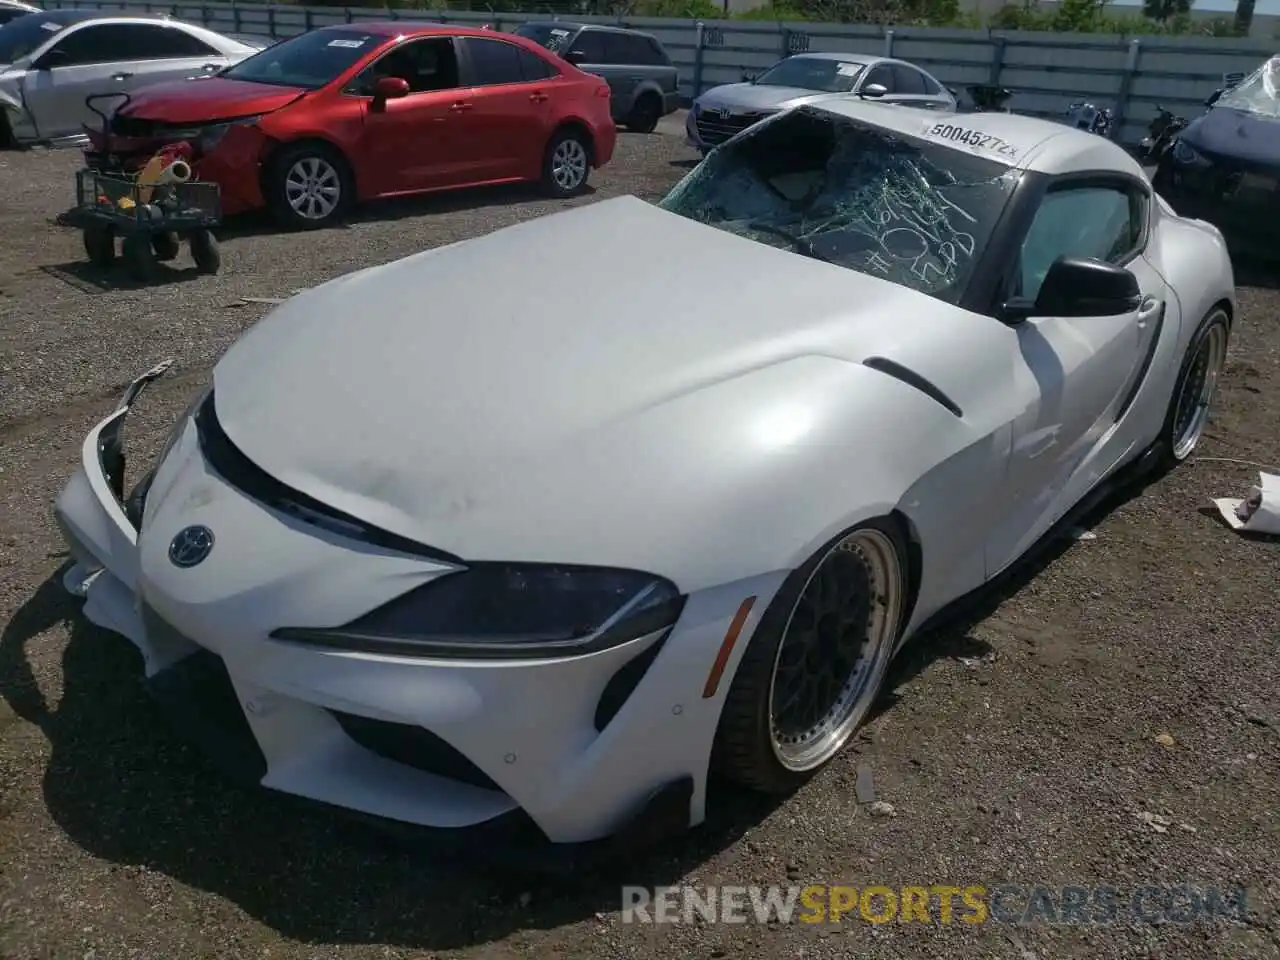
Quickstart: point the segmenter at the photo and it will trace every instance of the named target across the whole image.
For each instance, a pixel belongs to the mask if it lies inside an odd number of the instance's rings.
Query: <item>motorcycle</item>
[[[1012,113],[1007,103],[1013,95],[1011,91],[1001,86],[993,84],[970,85],[967,89],[973,105],[973,112],[997,112]]]
[[[1156,164],[1172,144],[1179,132],[1187,126],[1189,121],[1185,118],[1175,115],[1158,104],[1156,107],[1157,115],[1150,123],[1147,136],[1140,142],[1139,153],[1141,161],[1145,164]]]
[[[1109,137],[1112,129],[1114,119],[1111,110],[1104,108],[1100,108],[1090,102],[1078,101],[1070,105],[1066,111],[1067,120],[1074,127],[1105,137]]]

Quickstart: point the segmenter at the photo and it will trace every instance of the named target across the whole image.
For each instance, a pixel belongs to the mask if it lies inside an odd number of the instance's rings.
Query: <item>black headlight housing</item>
[[[354,651],[430,658],[493,659],[533,659],[582,655],[607,649],[672,627],[681,615],[685,599],[670,581],[640,571],[585,566],[480,562],[435,579],[342,626],[333,628],[282,628],[271,634],[275,639]]]

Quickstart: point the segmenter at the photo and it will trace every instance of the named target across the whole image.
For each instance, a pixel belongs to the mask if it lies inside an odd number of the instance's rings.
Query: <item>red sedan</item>
[[[319,227],[337,220],[353,201],[469,186],[539,180],[553,196],[566,197],[584,188],[590,169],[610,162],[616,139],[608,83],[569,64],[529,40],[491,31],[392,21],[328,26],[284,41],[212,76],[155,85],[138,92],[113,115],[108,136],[91,133],[90,166],[112,156],[134,170],[166,143],[189,142],[197,175],[221,185],[224,214],[266,207],[287,227]]]

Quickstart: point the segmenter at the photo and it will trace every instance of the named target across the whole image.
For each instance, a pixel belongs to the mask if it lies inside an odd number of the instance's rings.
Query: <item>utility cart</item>
[[[93,264],[106,268],[116,263],[116,238],[121,237],[121,255],[128,272],[135,280],[146,281],[154,276],[157,262],[173,260],[178,254],[184,238],[199,272],[215,275],[220,268],[220,250],[211,229],[221,221],[220,189],[217,184],[195,180],[151,185],[139,184],[135,175],[120,173],[107,174],[85,169],[77,172],[77,209],[84,220],[83,235],[85,251]]]

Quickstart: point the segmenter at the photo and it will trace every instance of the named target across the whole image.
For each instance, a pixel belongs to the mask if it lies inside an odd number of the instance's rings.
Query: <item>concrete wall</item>
[[[1116,139],[1131,144],[1141,139],[1157,105],[1193,116],[1227,73],[1249,73],[1274,52],[1269,40],[1124,36],[902,28],[886,29],[869,25],[800,23],[779,24],[750,21],[695,21],[630,17],[625,24],[655,34],[680,68],[683,95],[690,99],[714,85],[739,81],[744,70],[760,71],[791,51],[844,51],[892,55],[916,62],[958,91],[973,83],[999,83],[1016,92],[1010,106],[1018,113],[1060,117],[1070,103],[1083,98],[1117,113]],[[241,4],[158,3],[153,0],[46,0],[43,6],[162,11],[224,32],[286,37],[323,25],[375,18],[430,20],[475,25],[486,23],[508,30],[533,17],[526,15]],[[609,23],[621,22],[614,18],[577,18]]]

